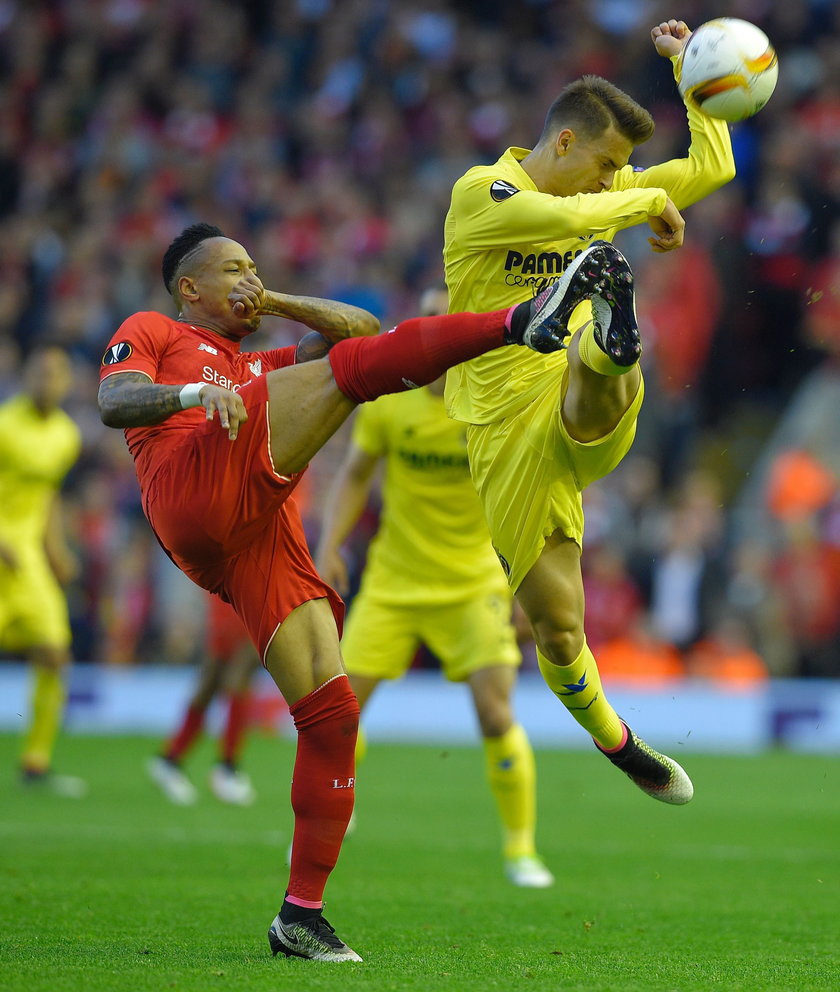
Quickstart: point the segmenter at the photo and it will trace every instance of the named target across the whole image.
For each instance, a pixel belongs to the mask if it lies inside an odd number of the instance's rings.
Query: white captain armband
[[[184,385],[179,392],[179,398],[182,409],[186,409],[201,406],[200,391],[208,383],[204,382],[196,382]]]

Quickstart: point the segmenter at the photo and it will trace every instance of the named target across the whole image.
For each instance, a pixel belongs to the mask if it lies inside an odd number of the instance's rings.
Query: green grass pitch
[[[684,756],[698,792],[689,807],[675,808],[653,802],[594,752],[538,752],[540,849],[559,881],[551,891],[513,889],[502,877],[495,819],[479,749],[372,745],[357,789],[358,830],[347,843],[327,891],[327,918],[366,961],[361,965],[330,965],[270,957],[265,932],[280,903],[291,822],[288,799],[293,743],[257,737],[250,744],[246,760],[260,794],[256,805],[246,810],[221,806],[204,788],[212,750],[206,741],[187,767],[203,793],[199,805],[184,810],[167,804],[146,779],[143,764],[157,743],[148,739],[65,737],[60,748],[61,769],[88,777],[92,794],[82,802],[31,793],[18,786],[13,774],[17,741],[0,736],[0,909],[0,988],[13,992],[83,992],[340,990],[452,992],[573,989],[588,992],[834,990],[840,989],[840,758],[773,753],[757,757]]]

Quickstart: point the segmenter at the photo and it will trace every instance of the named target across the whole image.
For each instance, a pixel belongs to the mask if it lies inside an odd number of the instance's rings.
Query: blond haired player
[[[444,263],[452,310],[479,310],[514,304],[553,286],[574,296],[557,317],[568,321],[567,350],[547,357],[499,350],[464,363],[448,373],[446,395],[450,415],[467,425],[471,472],[483,504],[493,542],[513,589],[534,630],[541,670],[549,687],[590,734],[599,748],[645,792],[668,803],[687,803],[694,791],[690,780],[679,764],[653,750],[631,732],[604,697],[595,660],[586,643],[580,559],[583,525],[581,490],[613,469],[631,446],[643,393],[631,275],[609,241],[623,228],[647,222],[652,228],[651,246],[656,253],[673,250],[683,243],[684,223],[679,211],[729,181],[735,172],[727,126],[688,108],[691,143],[688,156],[637,172],[628,162],[636,146],[650,138],[654,125],[649,113],[608,81],[589,75],[567,86],[551,106],[535,149],[509,148],[494,165],[472,168],[456,182],[445,224]],[[682,21],[670,20],[654,27],[650,36],[658,53],[675,61],[691,33]],[[582,294],[592,301],[574,308]]]
[[[464,428],[445,415],[442,377],[425,388],[381,398],[359,409],[354,422],[351,442],[325,506],[316,563],[325,579],[345,594],[348,574],[339,550],[364,509],[379,463],[385,462],[380,528],[369,549],[361,589],[351,606],[341,645],[346,669],[362,710],[381,680],[403,677],[421,643],[434,650],[449,681],[468,683],[483,739],[486,773],[502,824],[505,874],[514,885],[546,888],[555,880],[535,851],[536,777],[533,753],[524,728],[515,720],[511,698],[521,658],[511,620],[512,599],[505,577],[492,549],[480,505],[469,476]],[[446,313],[448,301],[445,290],[428,290],[421,299],[420,314]]]
[[[62,525],[60,490],[65,477],[79,456],[81,445],[80,429],[60,407],[72,386],[72,371],[68,355],[59,347],[37,346],[28,357],[23,369],[23,390],[0,406],[0,649],[21,654],[30,662],[32,677],[31,711],[21,753],[21,773],[24,784],[42,786],[62,795],[79,798],[87,790],[83,780],[55,773],[52,768],[53,751],[65,708],[64,674],[70,659],[71,634],[66,600],[61,584],[71,578],[76,564],[67,546]]]

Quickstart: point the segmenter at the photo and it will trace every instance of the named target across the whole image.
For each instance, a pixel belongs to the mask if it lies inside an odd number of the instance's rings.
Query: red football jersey
[[[152,382],[162,384],[184,384],[192,382],[206,382],[236,391],[250,381],[270,371],[295,364],[295,346],[260,352],[241,353],[239,342],[229,340],[208,329],[186,323],[156,312],[140,312],[129,317],[113,336],[103,357],[100,380],[121,372],[139,372],[149,377]],[[205,420],[206,412],[201,406],[174,414],[158,425],[125,428],[126,441],[134,459],[141,490],[187,433]]]

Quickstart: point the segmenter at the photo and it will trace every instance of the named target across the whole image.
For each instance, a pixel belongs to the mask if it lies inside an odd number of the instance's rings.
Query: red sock
[[[248,723],[248,715],[250,699],[250,694],[247,690],[243,692],[232,693],[229,698],[227,720],[221,740],[220,756],[222,761],[229,764],[236,765]]]
[[[336,384],[342,392],[357,403],[372,400],[383,394],[399,392],[431,383],[451,367],[503,345],[508,309],[490,313],[464,313],[408,319],[389,332],[373,337],[360,337],[345,339],[334,345],[328,354]]]
[[[309,908],[320,908],[328,877],[335,865],[353,808],[355,791],[355,748],[360,709],[346,674],[335,677],[290,707],[298,734],[297,752],[291,794],[295,823],[290,876],[286,898],[290,903]]]
[[[164,752],[165,756],[169,759],[175,761],[180,759],[193,743],[203,727],[205,711],[191,705],[187,710],[180,728],[171,739]]]

